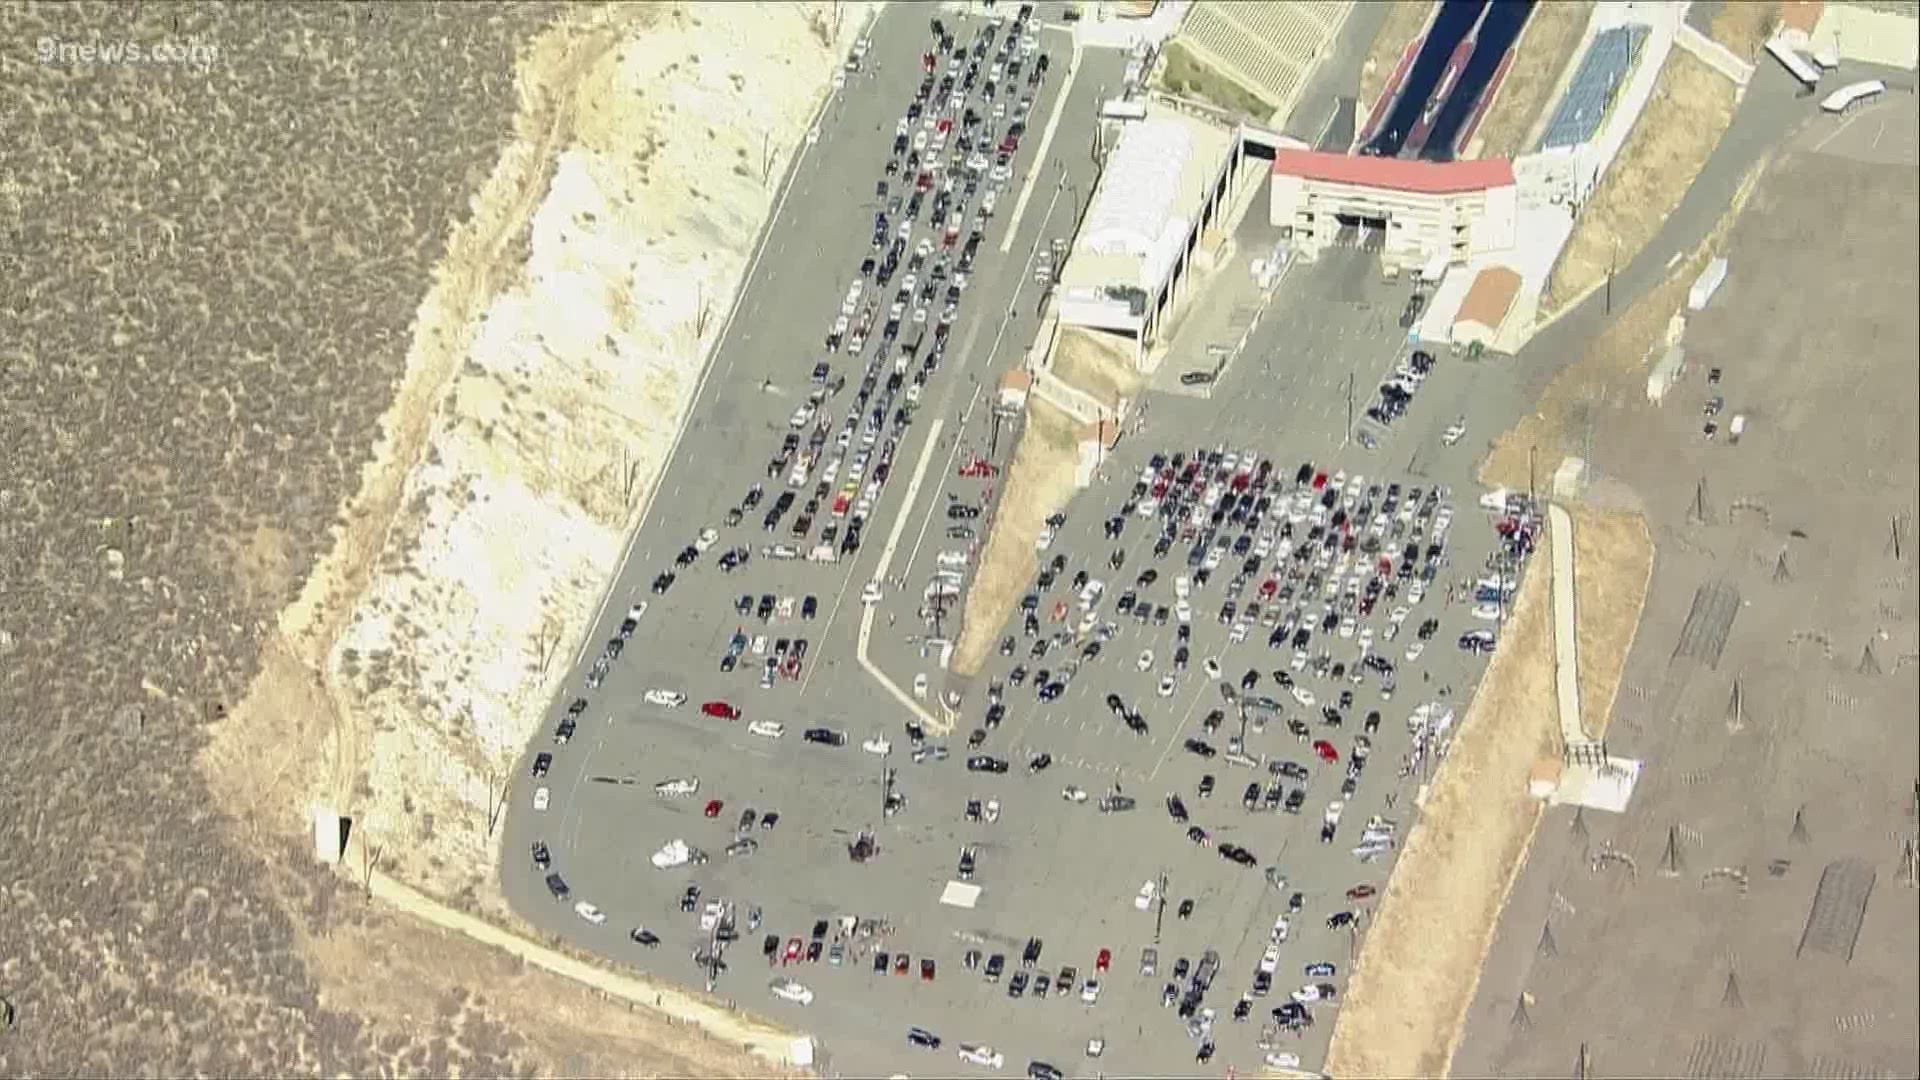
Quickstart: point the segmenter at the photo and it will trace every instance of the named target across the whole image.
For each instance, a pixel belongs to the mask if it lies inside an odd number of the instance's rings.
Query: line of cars
[[[724,516],[729,529],[759,511],[764,531],[785,535],[759,549],[762,559],[834,562],[859,550],[868,517],[892,471],[899,446],[943,357],[1000,192],[1010,182],[1029,114],[1051,64],[1027,19],[984,23],[967,43],[938,19],[930,22],[931,42],[921,57],[923,78],[894,130],[892,149],[874,186],[876,209],[870,243],[823,339],[828,358],[810,362],[809,386],[764,474]],[[713,545],[717,530],[705,528],[652,581],[653,592],[663,595]],[[763,689],[798,676],[807,645],[801,638],[783,655],[776,640],[760,665]],[[834,401],[849,390],[849,376],[835,374],[831,357],[838,352],[864,362],[858,383],[836,421]],[[731,672],[746,651],[763,657],[763,635],[735,634],[721,662]],[[754,560],[750,544],[726,548],[717,562],[729,574]],[[769,620],[769,596],[746,596],[736,609]],[[808,619],[815,605],[809,597],[800,616]],[[979,507],[957,507],[978,516]],[[767,486],[785,480],[775,494]]]

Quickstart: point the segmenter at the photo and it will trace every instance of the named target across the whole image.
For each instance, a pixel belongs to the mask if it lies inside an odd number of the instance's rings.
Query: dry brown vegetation
[[[1122,398],[1131,399],[1137,396],[1143,380],[1127,351],[1116,339],[1077,328],[1069,328],[1061,331],[1050,357],[1051,372],[1066,383],[1089,394],[1104,407],[1114,409]]]
[[[12,300],[0,305],[0,460],[0,715],[36,720],[9,763],[23,782],[0,789],[1,991],[15,1022],[0,1034],[0,1075],[745,1075],[765,1065],[465,941],[371,906],[338,876],[310,865],[308,843],[278,801],[251,802],[281,776],[330,771],[326,729],[294,730],[251,762],[261,781],[238,799],[236,777],[203,771],[210,732],[261,672],[276,618],[350,522],[341,510],[377,445],[407,438],[381,423],[403,373],[416,306],[513,132],[515,59],[556,16],[551,5],[348,7],[241,8],[95,4],[8,8],[7,27],[16,40],[203,41],[219,48],[208,65],[63,66],[0,58],[0,81],[11,107],[0,210]],[[273,704],[301,716],[330,716],[324,688],[289,681]],[[497,254],[525,241],[518,226],[491,240]]]
[[[327,542],[342,492],[352,490],[400,368],[415,304],[454,220],[508,137],[514,55],[551,14],[539,6],[499,6],[484,20],[456,8],[228,7],[64,5],[8,9],[9,37],[217,43],[212,65],[44,66],[10,53],[0,69],[14,120],[3,143],[13,301],[4,307],[0,375],[4,572],[0,712],[36,726],[13,750],[14,783],[0,791],[0,863],[8,868],[0,936],[0,983],[18,1017],[0,1041],[0,1074],[19,1075],[382,1073],[398,1058],[420,1073],[519,1074],[541,1065],[519,1033],[476,1013],[456,1045],[428,1026],[332,1004],[298,954],[299,925],[347,918],[334,877],[296,865],[294,844],[242,845],[194,762],[211,724],[255,675],[263,632]]]
[[[1571,306],[1604,282],[1611,266],[1625,266],[1656,233],[1681,200],[1732,120],[1735,89],[1732,82],[1689,53],[1677,48],[1671,51],[1646,106],[1593,196],[1582,209],[1572,235],[1558,258],[1540,305],[1545,312]]]
[[[1578,359],[1555,375],[1530,412],[1497,438],[1477,473],[1483,484],[1520,489],[1545,486],[1562,458],[1581,455],[1589,423],[1597,423],[1604,410],[1618,406],[1621,392],[1638,392],[1627,373],[1643,371],[1657,347],[1664,345],[1669,324],[1684,303],[1687,289],[1710,259],[1755,188],[1760,173],[1758,165],[1744,180],[1723,217],[1695,251],[1672,267],[1667,277],[1609,322]],[[1533,462],[1530,476],[1529,453]]]
[[[1454,1034],[1471,999],[1485,948],[1503,906],[1513,870],[1522,864],[1541,807],[1527,792],[1528,771],[1538,758],[1554,752],[1557,736],[1547,557],[1543,550],[1529,570],[1496,655],[1448,753],[1364,939],[1330,1047],[1325,1071],[1336,1076],[1443,1076]]]
[[[1654,549],[1645,518],[1639,513],[1602,511],[1584,507],[1569,507],[1574,523],[1578,676],[1582,725],[1589,738],[1604,739],[1624,668],[1640,621],[1652,569]]]
[[[980,557],[978,572],[967,590],[961,631],[950,666],[961,675],[975,675],[990,654],[999,631],[1037,569],[1036,541],[1048,516],[1065,506],[1075,491],[1074,474],[1078,456],[1078,424],[1071,416],[1034,396],[1027,407],[1021,436],[1006,474],[1006,486]]]
[[[1591,0],[1571,0],[1567,2],[1536,5],[1516,49],[1512,64],[1483,120],[1469,153],[1480,158],[1510,157],[1528,150],[1527,137],[1544,113],[1557,105],[1554,94],[1561,78],[1573,62],[1595,5]]]
[[[1719,4],[1709,26],[1708,36],[1737,56],[1750,61],[1758,56],[1771,30],[1779,19],[1781,4],[1776,0],[1741,0]]]
[[[1558,753],[1558,735],[1550,591],[1550,557],[1544,545],[1529,571],[1497,654],[1438,775],[1363,945],[1328,1058],[1327,1072],[1343,1076],[1445,1076],[1513,878],[1524,863],[1543,806],[1527,793],[1528,771],[1538,759]],[[1654,555],[1643,517],[1633,513],[1601,512],[1570,506],[1574,527],[1582,717],[1590,734],[1601,733],[1640,619]]]
[[[1407,46],[1422,29],[1433,7],[1432,3],[1421,0],[1392,0],[1388,14],[1372,45],[1360,75],[1359,94],[1360,124],[1364,122],[1400,61]]]

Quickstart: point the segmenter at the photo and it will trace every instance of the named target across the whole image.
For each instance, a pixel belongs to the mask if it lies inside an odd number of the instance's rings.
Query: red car
[[[1319,472],[1314,475],[1312,482],[1312,486],[1313,490],[1318,491],[1323,490],[1329,479],[1328,474],[1323,472]]]
[[[1346,895],[1350,901],[1360,902],[1372,898],[1378,894],[1375,886],[1368,884],[1361,884],[1348,889]]]
[[[729,720],[738,720],[742,715],[739,709],[723,701],[710,701],[702,704],[701,709],[702,714],[708,717]]]
[[[1112,957],[1110,948],[1102,948],[1098,953],[1095,966],[1097,973],[1104,973],[1109,970]]]
[[[783,965],[795,962],[803,955],[804,945],[800,937],[793,937],[787,943],[782,958]]]
[[[920,973],[922,980],[930,982],[935,980],[936,968],[936,964],[935,960],[928,958],[920,961]]]
[[[714,799],[708,802],[705,807],[704,813],[707,818],[717,818],[724,808],[724,804],[722,800]]]
[[[910,957],[906,954],[898,954],[895,959],[894,973],[898,975],[904,975],[908,973],[910,969]]]
[[[1341,756],[1331,743],[1325,740],[1320,740],[1313,743],[1313,749],[1316,754],[1325,764],[1337,764]]]

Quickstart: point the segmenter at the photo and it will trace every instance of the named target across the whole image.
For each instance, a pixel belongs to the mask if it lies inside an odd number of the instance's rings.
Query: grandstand
[[[1176,40],[1192,52],[1199,61],[1236,82],[1283,117],[1289,111],[1319,56],[1329,45],[1354,4],[1350,0],[1194,0]]]
[[[1625,85],[1640,51],[1651,30],[1644,24],[1625,24],[1612,27],[1596,34],[1559,103],[1538,148],[1542,150],[1579,145],[1592,138],[1607,114],[1618,88]]]

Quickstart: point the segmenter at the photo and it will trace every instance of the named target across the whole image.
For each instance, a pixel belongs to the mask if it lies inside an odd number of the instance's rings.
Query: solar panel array
[[[1625,81],[1650,31],[1650,27],[1640,24],[1627,24],[1613,27],[1596,34],[1559,104],[1539,146],[1541,150],[1580,144],[1592,138],[1606,115],[1619,88]]]

